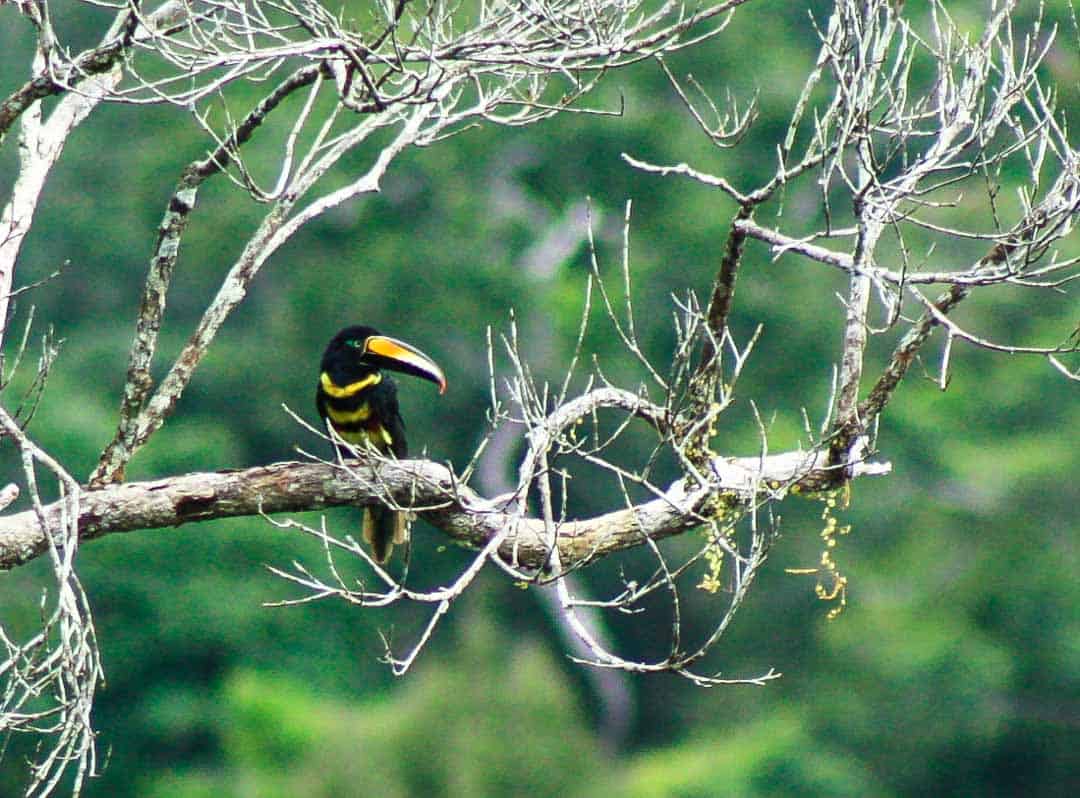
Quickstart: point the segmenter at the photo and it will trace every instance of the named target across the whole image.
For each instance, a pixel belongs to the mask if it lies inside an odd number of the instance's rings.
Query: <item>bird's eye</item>
[[[363,347],[365,342],[363,340],[355,339],[350,339],[347,343],[348,346],[359,349]]]

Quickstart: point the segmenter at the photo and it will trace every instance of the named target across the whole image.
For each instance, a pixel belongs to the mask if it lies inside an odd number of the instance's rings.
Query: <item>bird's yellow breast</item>
[[[336,425],[346,425],[366,421],[371,416],[371,411],[369,403],[365,402],[353,410],[340,410],[328,405],[325,410],[332,422]]]

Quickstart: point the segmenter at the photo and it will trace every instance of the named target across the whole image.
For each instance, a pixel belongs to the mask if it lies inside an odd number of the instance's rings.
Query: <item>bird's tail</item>
[[[373,557],[378,564],[385,564],[390,557],[395,544],[402,545],[408,543],[408,530],[405,513],[380,505],[364,507],[362,532],[364,541],[371,546]]]

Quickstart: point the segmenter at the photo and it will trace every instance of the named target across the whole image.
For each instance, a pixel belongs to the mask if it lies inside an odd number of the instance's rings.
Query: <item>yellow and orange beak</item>
[[[371,335],[364,342],[364,360],[380,367],[408,374],[432,381],[438,385],[440,395],[446,391],[446,378],[440,367],[429,357],[418,349],[400,340],[381,335]]]

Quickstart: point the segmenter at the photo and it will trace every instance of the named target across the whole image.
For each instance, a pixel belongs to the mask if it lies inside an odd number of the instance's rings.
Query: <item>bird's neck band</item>
[[[350,397],[365,389],[377,384],[381,381],[382,375],[377,372],[369,375],[358,381],[342,386],[336,385],[326,372],[321,372],[320,381],[323,391],[331,397],[340,399]]]

